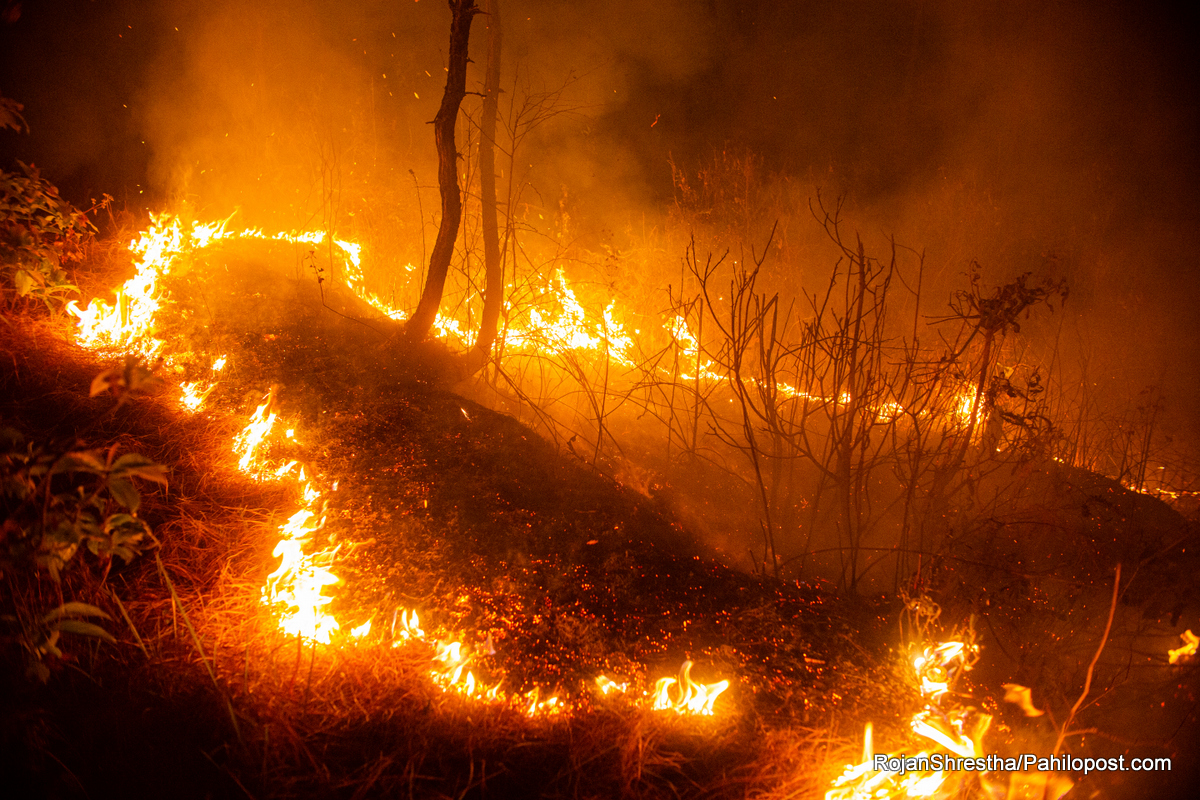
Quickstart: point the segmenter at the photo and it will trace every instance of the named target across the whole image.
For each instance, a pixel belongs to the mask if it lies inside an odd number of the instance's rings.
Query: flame
[[[1022,686],[1018,684],[1006,683],[1001,686],[1005,691],[1004,701],[1013,703],[1019,705],[1024,713],[1028,717],[1035,717],[1043,715],[1045,712],[1037,708],[1032,701],[1032,692],[1030,688]]]
[[[422,639],[426,636],[420,625],[420,621],[416,611],[397,608],[393,615],[391,635],[393,639],[393,647],[397,647],[404,643],[414,639]],[[398,633],[396,625],[397,621],[401,622]]]
[[[171,354],[163,354],[163,342],[155,338],[155,318],[161,306],[160,278],[170,274],[180,257],[232,236],[264,238],[261,231],[228,232],[225,221],[207,224],[193,223],[188,230],[177,217],[163,214],[151,216],[151,225],[129,244],[137,273],[117,290],[112,305],[97,297],[82,311],[74,302],[67,307],[78,320],[76,339],[80,345],[91,348],[118,348],[172,363]],[[273,552],[281,561],[262,589],[262,600],[269,605],[282,605],[279,627],[288,633],[328,643],[339,623],[322,610],[331,600],[321,592],[339,580],[327,567],[334,553],[308,553],[304,548],[314,533],[324,527],[325,517],[316,507],[321,495],[301,469],[294,479],[302,489],[303,505],[280,529],[281,537]],[[296,462],[271,469],[261,452],[276,420],[273,388],[232,444],[240,470],[260,479],[270,471],[278,478],[289,476]],[[198,411],[217,384],[195,381],[182,384],[180,402],[185,409]],[[211,370],[214,375],[226,367],[227,356],[221,356],[212,362]],[[306,237],[279,234],[275,237],[295,241]],[[362,637],[369,629],[369,623],[354,630]]]
[[[138,273],[118,290],[113,305],[95,298],[84,311],[71,303],[70,310],[79,320],[77,339],[87,347],[124,347],[149,358],[159,356],[163,343],[154,338],[154,317],[160,306],[159,278],[170,274],[179,258],[222,241],[234,239],[289,242],[317,246],[329,241],[345,259],[344,272],[347,284],[366,302],[392,319],[403,320],[407,314],[365,289],[362,270],[363,245],[319,231],[266,233],[259,229],[229,230],[227,220],[185,226],[176,216],[152,214],[151,225],[129,244]],[[532,306],[509,325],[505,341],[509,352],[536,354],[548,348],[558,353],[585,352],[605,356],[622,367],[634,367],[635,341],[623,323],[614,298],[597,314],[587,311],[560,267],[546,284],[535,289],[536,299]],[[678,314],[663,327],[680,347],[688,367],[677,376],[684,381],[708,380],[717,383],[729,383],[729,377],[716,363],[703,357],[701,345],[684,316]],[[826,398],[785,382],[777,382],[775,388],[784,397],[823,403],[850,404],[853,398],[846,391]],[[971,420],[977,392],[974,386],[966,385],[955,395],[957,404],[949,416],[961,424]],[[433,325],[440,337],[464,344],[470,338],[459,320],[439,313]],[[182,403],[192,410],[200,408],[210,388],[197,382],[184,385]],[[874,410],[882,420],[897,419],[905,410],[898,401],[887,401]],[[224,357],[212,366],[215,373],[223,365]]]
[[[965,758],[973,758],[980,753],[980,745],[972,738],[958,731],[962,723],[961,716],[955,714],[953,719],[938,718],[928,709],[917,714],[910,723],[913,731],[938,744],[955,755]]]
[[[602,695],[606,696],[611,692],[623,694],[628,691],[629,686],[628,682],[618,683],[610,679],[603,675],[599,675],[595,680],[597,687]]]
[[[181,384],[182,395],[180,401],[184,408],[194,412],[199,410],[217,385],[215,380],[202,389],[200,381],[194,381]],[[223,369],[227,361],[227,356],[222,356],[213,362],[211,370],[215,374]]]
[[[541,714],[554,715],[562,712],[565,707],[555,694],[545,700],[540,699],[541,691],[539,687],[535,687],[524,695],[525,709],[525,714],[532,717]]]
[[[307,552],[306,547],[313,535],[323,528],[326,520],[323,511],[314,510],[321,495],[311,482],[306,482],[302,468],[296,479],[305,483],[303,495],[305,507],[296,512],[280,529],[281,537],[272,554],[281,561],[276,570],[269,575],[262,591],[262,602],[269,606],[283,605],[278,627],[286,633],[328,644],[340,626],[336,619],[323,610],[333,599],[323,594],[324,588],[339,582],[339,578],[330,571],[329,564],[338,551]]]
[[[1197,637],[1189,628],[1180,637],[1184,643],[1180,648],[1168,650],[1169,664],[1175,664],[1196,654],[1200,643],[1200,637]]]
[[[238,462],[238,469],[255,477],[259,477],[263,464],[259,451],[273,427],[277,417],[273,410],[275,389],[272,387],[252,416],[249,423],[235,439],[233,450],[241,457]]]
[[[163,343],[152,338],[154,316],[160,307],[159,279],[168,273],[175,260],[185,250],[186,238],[178,219],[168,215],[151,216],[151,226],[128,246],[135,257],[136,274],[117,291],[112,306],[98,298],[93,299],[85,310],[80,310],[73,300],[67,308],[79,321],[76,332],[77,341],[85,347],[106,347],[130,349],[148,358],[156,356]]]
[[[208,396],[215,387],[215,385],[210,385],[204,389],[200,389],[200,382],[188,382],[181,385],[182,394],[180,402],[188,411],[198,411],[203,405]]]
[[[912,674],[927,705],[910,720],[911,729],[942,749],[960,757],[973,757],[982,752],[982,738],[992,718],[985,714],[971,714],[971,709],[956,708],[944,712],[938,705],[949,693],[956,676],[970,668],[970,660],[978,652],[975,645],[955,640],[926,646],[911,659]],[[906,797],[950,797],[958,791],[957,780],[947,787],[947,774],[941,770],[900,770],[876,769],[872,727],[869,722],[865,729],[862,761],[847,766],[824,797],[828,800],[858,800]],[[927,758],[932,752],[924,749],[912,758]]]
[[[984,756],[983,739],[990,727],[992,716],[958,704],[942,705],[954,695],[952,688],[958,676],[970,669],[978,651],[977,644],[954,640],[925,646],[912,659],[913,677],[927,705],[910,719],[910,728],[932,746],[905,758],[909,762],[896,768],[876,768],[872,726],[868,722],[864,734],[863,754],[860,763],[848,765],[826,793],[826,800],[885,800],[889,798],[935,798],[942,800],[968,795],[970,788],[965,782],[972,773],[927,768],[938,764],[928,759],[937,754],[961,758],[979,758]],[[1024,797],[1017,785],[1039,778],[1044,786],[1054,782],[1056,798],[1071,788],[1072,782],[1063,775],[1039,773],[1013,773],[1008,790],[985,777],[980,777],[990,797]],[[1006,683],[1007,700],[1021,703],[1026,712],[1042,713],[1033,707],[1027,687]]]
[[[972,387],[967,387],[957,395],[957,405],[954,410],[954,415],[961,424],[968,424],[971,420],[975,410],[976,390]]]
[[[701,684],[693,681],[689,676],[694,662],[689,660],[683,663],[678,679],[669,677],[659,679],[656,683],[652,708],[656,710],[673,710],[679,713],[713,716],[713,706],[716,700],[729,686],[729,680],[724,680],[711,684]]]
[[[928,695],[936,703],[949,689],[953,667],[966,665],[963,659],[968,653],[968,649],[962,642],[952,641],[933,646],[927,646],[922,653],[913,658],[913,667],[920,684],[920,690],[923,696]]]

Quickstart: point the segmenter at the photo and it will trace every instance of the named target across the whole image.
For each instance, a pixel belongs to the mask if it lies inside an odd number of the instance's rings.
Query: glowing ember
[[[1198,637],[1189,629],[1180,635],[1184,643],[1181,647],[1169,650],[1168,655],[1170,664],[1175,664],[1181,661],[1189,659],[1197,653],[1198,647],[1200,647],[1200,637]]]

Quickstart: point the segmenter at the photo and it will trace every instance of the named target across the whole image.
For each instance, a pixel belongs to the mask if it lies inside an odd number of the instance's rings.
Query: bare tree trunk
[[[437,315],[461,220],[462,204],[457,175],[457,153],[455,145],[455,125],[461,103],[465,95],[466,73],[470,24],[478,10],[473,0],[449,0],[452,16],[448,63],[448,76],[441,105],[434,120],[435,142],[439,160],[438,174],[442,213],[437,237],[431,255],[425,286],[417,307],[405,328],[405,335],[414,342],[425,338]]]
[[[484,86],[479,150],[481,217],[486,273],[483,310],[478,337],[468,358],[468,370],[473,373],[483,367],[489,357],[497,332],[498,322],[503,301],[503,276],[497,218],[495,167],[495,142],[501,61],[502,33],[498,0],[486,0],[485,10],[488,16],[488,52]]]

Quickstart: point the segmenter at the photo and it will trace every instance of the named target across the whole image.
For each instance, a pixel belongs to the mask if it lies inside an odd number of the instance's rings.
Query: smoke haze
[[[1197,333],[1200,158],[1193,47],[1198,27],[1165,4],[1039,2],[965,3],[931,0],[850,3],[741,1],[568,3],[557,0],[503,0],[505,100],[519,110],[543,111],[511,167],[532,185],[524,200],[548,216],[568,209],[582,241],[602,241],[599,232],[661,222],[675,195],[670,164],[692,171],[723,150],[758,156],[764,182],[789,184],[795,197],[846,195],[849,223],[877,244],[887,234],[924,251],[931,282],[927,311],[936,311],[973,258],[993,283],[1027,272],[1070,281],[1072,300],[1043,332],[1064,342],[1063,361],[1107,392],[1159,385],[1171,401],[1173,427],[1200,440],[1193,398],[1200,394],[1200,340]],[[430,125],[442,94],[450,12],[440,2],[174,2],[68,2],[21,3],[19,19],[0,27],[0,92],[25,104],[31,135],[0,134],[1,156],[34,161],[79,204],[106,191],[136,210],[185,200],[210,217],[239,211],[252,224],[298,226],[339,213],[404,217],[418,185],[432,207],[435,158]],[[480,15],[472,30],[470,90],[480,84],[488,20]],[[679,253],[667,253],[668,269],[677,271]]]

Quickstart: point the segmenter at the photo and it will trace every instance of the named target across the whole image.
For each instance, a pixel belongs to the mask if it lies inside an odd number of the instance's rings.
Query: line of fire
[[[1146,5],[965,7],[948,2],[642,4],[617,0],[572,9],[546,0],[231,4],[128,1],[3,4],[0,90],[0,509],[0,731],[4,779],[28,797],[900,799],[1061,800],[1189,796],[1200,775],[1200,444],[1194,246],[1200,246],[1200,121],[1185,64],[1191,21]]]

